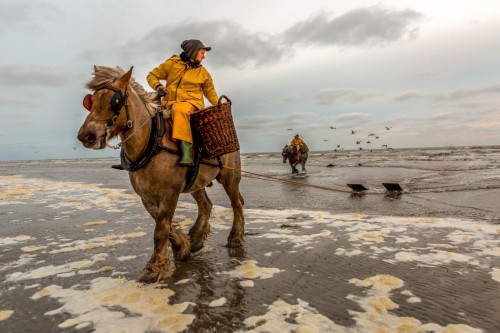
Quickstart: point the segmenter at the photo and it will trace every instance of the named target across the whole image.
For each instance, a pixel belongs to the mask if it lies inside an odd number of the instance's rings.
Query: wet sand
[[[387,332],[500,332],[500,211],[496,203],[500,196],[498,170],[485,162],[493,152],[483,150],[472,167],[461,157],[455,161],[452,154],[420,164],[402,157],[401,152],[389,168],[384,156],[343,156],[320,152],[309,159],[307,176],[291,177],[277,154],[252,154],[243,156],[243,169],[297,182],[323,185],[330,191],[244,177],[241,188],[244,197],[247,241],[243,249],[227,249],[225,245],[232,221],[232,212],[221,186],[217,184],[207,190],[215,206],[211,220],[212,232],[204,249],[187,262],[177,263],[173,276],[164,284],[142,285],[135,281],[152,252],[153,222],[131,189],[126,172],[111,169],[118,159],[0,162],[0,269],[2,280],[0,299],[0,332]],[[197,209],[189,195],[182,195],[173,221],[186,231],[196,218]],[[363,196],[337,191],[352,182],[360,182],[369,188],[368,194]],[[380,182],[399,182],[405,190],[401,195],[386,193]]]

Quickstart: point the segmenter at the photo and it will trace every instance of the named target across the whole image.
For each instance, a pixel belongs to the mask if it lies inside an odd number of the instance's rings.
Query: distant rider
[[[299,155],[301,155],[300,147],[305,144],[305,143],[302,138],[300,138],[299,134],[296,134],[292,140],[290,144],[290,145],[295,146],[296,150]]]

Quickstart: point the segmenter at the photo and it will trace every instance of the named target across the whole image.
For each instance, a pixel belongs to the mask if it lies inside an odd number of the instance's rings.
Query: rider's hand
[[[166,90],[164,86],[163,85],[159,85],[161,86],[158,86],[157,91],[159,97],[162,97],[166,95]]]

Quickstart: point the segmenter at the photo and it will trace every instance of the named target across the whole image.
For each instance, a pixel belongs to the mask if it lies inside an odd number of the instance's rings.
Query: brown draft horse
[[[296,174],[299,173],[298,169],[295,167],[299,164],[300,164],[302,168],[302,172],[306,172],[305,165],[308,158],[308,153],[303,153],[299,156],[297,152],[296,147],[292,145],[285,145],[282,151],[283,163],[286,163],[287,158],[292,169],[292,174]]]
[[[203,244],[210,232],[209,219],[213,205],[204,189],[215,179],[221,183],[230,200],[234,216],[232,228],[228,237],[227,246],[232,248],[241,247],[244,241],[244,222],[243,209],[244,201],[239,189],[241,174],[241,164],[239,151],[221,156],[222,164],[233,169],[221,169],[214,165],[200,164],[198,174],[189,191],[198,204],[198,215],[194,225],[190,228],[188,237],[179,227],[171,225],[179,197],[186,185],[188,168],[178,165],[180,159],[179,155],[163,150],[154,155],[142,168],[128,174],[134,190],[141,197],[143,205],[156,222],[154,233],[154,248],[152,256],[142,271],[139,281],[149,283],[164,280],[173,274],[169,256],[169,244],[172,249],[174,259],[182,261],[190,259],[190,252],[196,252],[203,248]],[[85,86],[94,93],[88,96],[90,111],[80,129],[77,136],[86,148],[103,149],[108,145],[108,141],[119,135],[123,152],[132,162],[142,154],[148,142],[152,128],[151,119],[158,106],[155,93],[149,93],[131,77],[133,67],[126,73],[119,67],[113,68],[101,66],[94,66],[94,77]],[[171,123],[165,120],[166,133],[162,138],[162,145],[177,151],[177,145],[171,138]]]

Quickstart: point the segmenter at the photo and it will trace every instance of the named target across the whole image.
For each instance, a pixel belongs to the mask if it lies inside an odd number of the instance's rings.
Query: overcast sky
[[[0,0],[0,160],[17,160],[119,156],[116,150],[95,151],[86,149],[77,141],[76,134],[87,113],[82,106],[82,99],[87,92],[83,86],[91,77],[93,65],[134,67],[133,77],[150,91],[145,79],[149,71],[174,54],[180,54],[180,43],[186,39],[199,39],[212,48],[203,63],[212,75],[218,95],[227,95],[233,102],[233,115],[243,153],[280,151],[296,132],[302,135],[311,150],[356,149],[415,147],[500,145],[500,0],[484,0],[313,1],[257,0],[247,1],[93,0]]]

